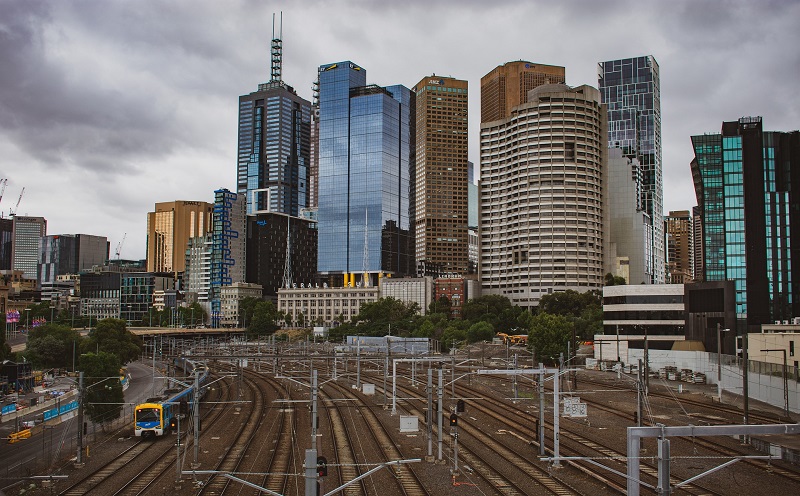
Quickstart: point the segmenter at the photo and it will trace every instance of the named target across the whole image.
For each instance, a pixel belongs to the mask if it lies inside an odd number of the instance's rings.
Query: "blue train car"
[[[168,432],[170,426],[175,424],[178,415],[186,415],[192,410],[194,400],[199,399],[193,384],[163,401],[157,402],[147,402],[136,405],[134,412],[134,433],[136,437],[161,436]],[[208,368],[203,364],[196,363],[182,358],[175,358],[174,365],[178,368],[182,369],[189,375],[193,374],[196,368],[199,372],[199,384],[203,386],[208,376]]]

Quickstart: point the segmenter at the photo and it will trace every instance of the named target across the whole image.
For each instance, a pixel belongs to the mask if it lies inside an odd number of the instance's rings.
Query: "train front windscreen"
[[[136,426],[142,428],[155,428],[161,426],[161,409],[157,408],[151,408],[140,408],[136,410]]]

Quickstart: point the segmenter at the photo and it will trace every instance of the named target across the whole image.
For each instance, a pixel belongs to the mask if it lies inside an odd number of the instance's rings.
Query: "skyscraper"
[[[318,269],[332,284],[362,282],[376,284],[381,274],[400,276],[415,273],[413,249],[414,241],[411,227],[413,200],[412,181],[415,158],[414,142],[415,96],[407,87],[366,85],[366,72],[354,63],[346,61],[319,66],[319,99],[320,107],[319,130],[319,191],[318,220],[319,238]],[[356,282],[355,273],[361,274]]]
[[[206,202],[194,201],[175,201],[169,202],[156,203],[154,212],[148,212],[147,223],[148,232],[147,243],[147,271],[152,272],[180,274],[184,271],[188,242],[190,238],[205,236],[211,229],[212,205]]]
[[[106,237],[83,234],[63,234],[42,236],[39,246],[40,256],[39,283],[40,287],[54,284],[58,275],[75,274],[90,269],[94,266],[102,266],[107,263],[109,255],[109,245]]]
[[[641,165],[637,159],[624,156],[619,148],[608,148],[607,196],[605,204],[608,222],[605,228],[608,235],[608,248],[604,255],[606,267],[603,272],[624,278],[628,284],[644,284],[651,281],[652,265],[652,223],[648,213],[637,206],[641,204]]]
[[[12,265],[12,270],[23,271],[23,278],[38,280],[39,248],[40,239],[46,235],[47,226],[47,222],[43,217],[15,216],[13,218]]]
[[[563,84],[541,85],[529,93],[528,102],[512,109],[510,117],[481,125],[480,244],[480,268],[483,294],[504,295],[514,304],[528,308],[536,307],[542,295],[570,289],[581,292],[600,289],[603,283],[605,169],[607,149],[605,142],[606,121],[598,90],[588,86],[571,88]]]
[[[425,77],[412,89],[416,95],[416,176],[415,185],[417,202],[414,223],[416,246],[415,254],[418,275],[440,276],[449,274],[464,275],[468,269],[468,154],[467,123],[468,86],[467,81],[433,75]]]
[[[481,123],[499,120],[509,117],[514,107],[527,102],[529,91],[543,84],[565,83],[565,67],[533,63],[525,61],[514,61],[497,67],[481,78]]]
[[[13,220],[9,218],[0,218],[0,270],[10,270],[12,265],[13,226]]]
[[[311,103],[298,96],[294,89],[282,81],[282,40],[273,36],[272,45],[272,66],[270,82],[259,84],[256,92],[240,96],[239,102],[237,193],[246,198],[248,215],[260,212],[278,212],[297,216],[301,209],[309,205],[308,183],[309,179]]]
[[[215,191],[215,200],[213,208],[212,247],[211,254],[209,298],[211,302],[211,314],[216,317],[221,312],[220,293],[222,287],[230,285],[235,282],[244,282],[246,261],[245,257],[246,231],[245,198],[224,188]]]
[[[692,268],[693,246],[693,238],[692,219],[689,210],[671,211],[665,218],[665,229],[667,238],[668,282],[672,284],[681,284],[693,282]]]
[[[735,284],[738,333],[760,331],[760,325],[778,320],[787,320],[800,314],[800,266],[791,262],[800,258],[800,199],[796,193],[800,188],[800,132],[763,132],[761,117],[743,117],[737,121],[723,122],[721,133],[692,136],[695,158],[691,164],[697,200],[702,219],[703,237],[703,269],[705,281],[733,280]]]
[[[636,159],[641,166],[641,203],[636,207],[648,214],[651,225],[649,231],[651,237],[645,247],[652,246],[652,251],[646,259],[646,271],[648,278],[644,283],[664,283],[666,257],[664,244],[661,121],[659,66],[653,56],[644,56],[599,63],[598,72],[599,89],[608,115],[608,148],[621,148],[623,156]]]

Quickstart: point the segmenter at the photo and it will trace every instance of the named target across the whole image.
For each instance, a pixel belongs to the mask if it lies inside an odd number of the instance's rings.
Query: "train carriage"
[[[175,424],[178,415],[189,413],[196,397],[193,384],[173,396],[163,401],[150,401],[136,405],[134,412],[134,436],[139,437],[153,436],[158,437],[163,435]],[[197,368],[200,374],[198,379],[201,386],[205,382],[208,376],[208,368],[202,364],[198,364],[181,358],[175,360],[175,367],[184,369],[189,375]]]

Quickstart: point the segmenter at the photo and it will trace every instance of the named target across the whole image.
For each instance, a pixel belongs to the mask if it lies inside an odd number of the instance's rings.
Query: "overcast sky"
[[[9,179],[0,207],[6,217],[26,187],[16,214],[46,217],[49,234],[81,233],[108,236],[112,253],[127,232],[121,258],[144,258],[146,250],[146,215],[157,202],[179,200],[213,201],[213,191],[223,186],[235,191],[238,96],[252,92],[269,79],[273,12],[283,11],[284,81],[309,101],[318,65],[350,59],[366,70],[369,84],[411,86],[432,73],[469,80],[470,161],[479,162],[480,78],[498,65],[515,59],[566,67],[567,85],[597,85],[597,62],[651,54],[660,64],[665,211],[688,209],[696,204],[689,167],[692,135],[720,131],[722,121],[753,115],[763,115],[765,130],[788,131],[800,128],[800,28],[800,1],[720,1],[565,0],[356,1],[68,1],[0,0],[0,177]]]

